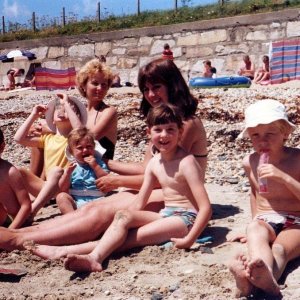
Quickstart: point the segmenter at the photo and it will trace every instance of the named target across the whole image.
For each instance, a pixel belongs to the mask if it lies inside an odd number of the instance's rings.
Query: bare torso
[[[104,106],[99,109],[100,110],[95,110],[94,108],[88,109],[88,115],[86,127],[92,130],[95,135],[96,139],[98,140],[104,137],[106,137],[114,144],[116,143],[117,139],[117,116],[115,108],[104,105]]]
[[[261,213],[270,212],[280,212],[289,213],[300,217],[300,202],[299,198],[295,195],[283,184],[271,179],[267,180],[268,189],[268,193],[264,193],[260,194],[258,191],[257,168],[259,158],[257,153],[252,153],[249,158],[250,166],[250,178],[251,184],[255,187],[256,195],[256,200],[257,214]],[[286,152],[285,156],[278,164],[274,164],[275,167],[288,174],[299,182],[300,182],[300,149],[292,148],[285,148]]]
[[[177,207],[188,208],[196,209],[195,204],[195,200],[191,191],[181,170],[184,160],[187,155],[182,150],[183,154],[180,157],[174,160],[170,161],[163,161],[159,159],[160,155],[155,156],[152,161],[152,170],[157,179],[162,187],[162,191],[165,204],[165,206],[173,207]]]
[[[0,186],[0,196],[1,194],[0,201],[1,203],[5,208],[7,212],[10,216],[16,216],[20,208],[20,206],[15,193],[12,188],[10,183],[11,179],[11,177],[10,179],[12,169],[15,168],[13,165],[6,161],[1,159],[0,162],[0,179],[1,177]]]

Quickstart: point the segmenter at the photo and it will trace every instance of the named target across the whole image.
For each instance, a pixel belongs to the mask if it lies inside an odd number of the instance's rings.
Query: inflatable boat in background
[[[249,88],[251,84],[251,80],[247,77],[243,76],[229,76],[227,77],[221,77],[213,78],[199,77],[191,78],[189,82],[189,86],[192,88]]]

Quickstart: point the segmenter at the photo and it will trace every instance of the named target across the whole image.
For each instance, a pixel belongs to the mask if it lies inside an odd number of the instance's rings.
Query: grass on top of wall
[[[140,15],[130,15],[118,17],[112,15],[98,22],[90,18],[75,22],[71,22],[63,27],[57,25],[50,19],[44,17],[38,22],[36,32],[25,28],[29,26],[17,24],[10,24],[11,29],[15,26],[16,29],[0,35],[0,42],[5,42],[19,40],[47,38],[55,36],[84,34],[89,33],[110,31],[133,28],[139,28],[153,26],[166,25],[180,23],[203,20],[229,17],[246,14],[251,14],[274,11],[290,8],[300,7],[300,0],[253,0],[231,1],[225,0],[223,5],[218,4],[193,7],[182,7],[177,10],[157,11],[149,11],[141,12]]]

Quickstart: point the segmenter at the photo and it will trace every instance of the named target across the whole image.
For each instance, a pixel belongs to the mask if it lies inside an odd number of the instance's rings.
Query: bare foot
[[[272,272],[262,259],[257,258],[257,259],[250,261],[248,265],[249,270],[249,274],[248,278],[253,285],[272,295],[279,295],[281,294],[280,289],[272,273]]]
[[[18,241],[17,240],[17,236],[12,230],[2,227],[0,227],[0,249],[11,251],[17,249],[23,249],[22,245],[19,245]]]
[[[246,267],[246,263],[247,259],[244,255],[238,254],[229,262],[228,266],[236,281],[237,290],[236,297],[239,297],[248,296],[252,293],[253,289],[253,286],[247,277]]]
[[[63,257],[67,255],[67,253],[64,248],[63,246],[52,246],[36,244],[34,241],[25,241],[23,245],[25,249],[29,250],[32,253],[42,258],[47,259],[58,259]]]
[[[71,271],[78,272],[100,272],[103,270],[101,264],[95,260],[92,256],[88,255],[83,255],[69,254],[65,260],[64,263],[66,269]]]

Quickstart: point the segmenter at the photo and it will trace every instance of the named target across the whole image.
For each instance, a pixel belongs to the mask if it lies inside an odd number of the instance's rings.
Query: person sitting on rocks
[[[239,297],[247,297],[254,293],[257,288],[269,294],[280,296],[281,292],[277,281],[281,276],[288,262],[300,256],[300,149],[285,146],[284,144],[291,132],[295,129],[295,125],[289,122],[283,104],[274,100],[261,100],[249,106],[245,112],[245,128],[242,132],[241,136],[250,138],[255,152],[245,157],[243,165],[251,186],[251,193],[250,197],[252,216],[252,221],[247,227],[246,236],[242,235],[232,238],[231,241],[239,240],[247,242],[248,254],[237,254],[230,264],[230,270],[235,278]]]
[[[204,66],[203,77],[210,78],[214,77],[215,76],[217,71],[215,67],[212,67],[211,62],[210,60],[207,60],[203,62]]]
[[[17,168],[7,161],[1,158],[3,152],[5,147],[4,134],[0,128],[0,176],[1,174],[0,191],[1,194],[0,199],[0,226],[4,226],[8,225],[8,228],[14,229],[22,226],[29,218],[31,214],[31,202],[27,191],[24,185],[23,181],[22,176]]]
[[[255,67],[253,63],[251,61],[249,55],[244,55],[243,58],[244,65],[239,69],[238,74],[238,75],[247,77],[252,80],[254,79]]]
[[[264,55],[262,61],[263,61],[263,65],[255,74],[253,82],[256,83],[260,83],[262,82],[270,79],[270,72],[269,57],[266,55]]]
[[[114,74],[113,77],[111,87],[122,87],[121,83],[121,79],[119,75],[120,74]]]
[[[7,77],[9,81],[9,90],[11,90],[15,89],[16,84],[15,81],[15,77],[23,76],[25,74],[25,70],[21,68],[21,69],[16,68],[12,68],[7,71]]]

